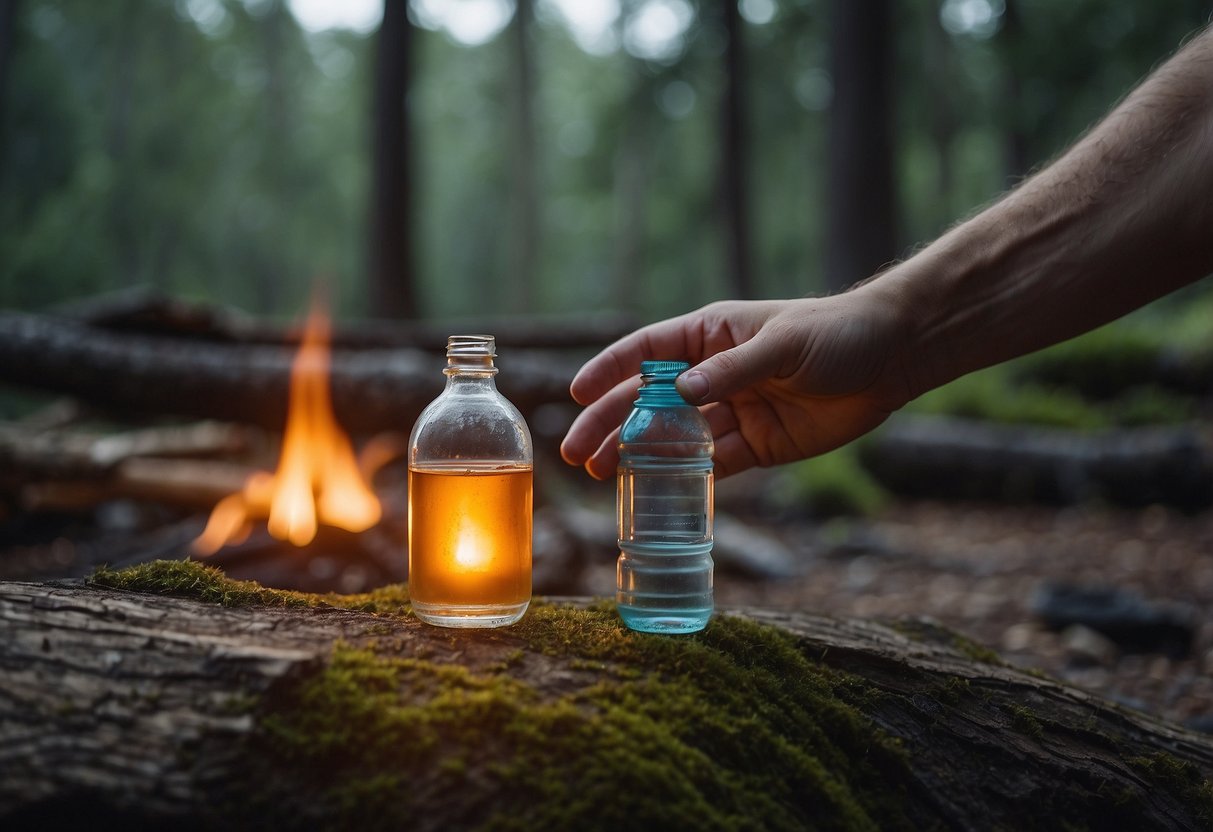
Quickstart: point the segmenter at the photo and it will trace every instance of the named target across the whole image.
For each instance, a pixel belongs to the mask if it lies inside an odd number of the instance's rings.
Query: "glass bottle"
[[[409,587],[413,611],[423,622],[448,627],[496,627],[514,623],[521,618],[531,601],[532,489],[533,453],[531,436],[520,412],[495,389],[495,338],[484,335],[456,335],[447,339],[446,389],[421,413],[411,433],[409,449]]]
[[[646,361],[641,364],[642,384],[633,410],[622,425],[619,440],[620,459],[617,482],[618,543],[621,551],[617,566],[617,606],[626,626],[642,632],[687,633],[703,629],[713,611],[713,442],[711,430],[700,411],[683,400],[673,383],[689,366],[686,362]]]

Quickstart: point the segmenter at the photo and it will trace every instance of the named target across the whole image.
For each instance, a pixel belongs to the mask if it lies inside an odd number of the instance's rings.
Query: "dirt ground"
[[[757,604],[796,607],[839,616],[873,617],[928,616],[999,652],[1010,664],[1033,668],[1116,701],[1213,733],[1213,512],[1191,517],[1156,506],[1134,511],[1091,508],[1006,507],[919,502],[898,504],[870,522],[833,521],[835,526],[817,530],[817,543],[805,552],[807,570],[802,577],[774,582],[742,581],[723,575],[717,581],[717,597],[720,604]],[[1115,587],[1136,592],[1150,602],[1185,604],[1198,622],[1193,650],[1187,657],[1125,652],[1085,627],[1051,633],[1031,611],[1032,596],[1048,581],[1094,587]],[[843,545],[823,548],[819,541],[832,535]],[[795,547],[798,532],[789,529],[784,536]]]

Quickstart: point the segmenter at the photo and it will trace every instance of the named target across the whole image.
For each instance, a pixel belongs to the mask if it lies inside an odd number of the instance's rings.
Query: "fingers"
[[[713,355],[681,375],[676,383],[679,391],[688,402],[699,404],[719,401],[753,384],[771,377],[777,372],[784,361],[778,341],[760,332],[755,337],[732,348]]]
[[[607,480],[615,475],[619,461],[618,443],[620,430],[617,426],[603,441],[596,452],[585,462],[585,469],[594,478],[600,480]]]
[[[760,462],[749,444],[739,431],[735,430],[717,437],[715,442],[714,467],[715,478],[720,479],[760,465]]]
[[[562,457],[571,465],[584,465],[592,456],[597,456],[605,438],[619,427],[630,411],[640,385],[638,374],[628,378],[600,397],[580,413],[570,427],[560,449]]]
[[[570,385],[571,396],[580,404],[590,404],[613,389],[617,385],[635,374],[643,360],[655,359],[684,360],[688,358],[688,342],[685,325],[688,316],[684,315],[647,326],[617,341],[584,365],[579,371]]]

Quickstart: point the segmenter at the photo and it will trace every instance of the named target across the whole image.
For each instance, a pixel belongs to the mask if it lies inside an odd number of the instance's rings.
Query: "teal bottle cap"
[[[671,376],[675,377],[689,369],[690,364],[682,361],[656,360],[646,360],[641,362],[641,374],[644,376]]]

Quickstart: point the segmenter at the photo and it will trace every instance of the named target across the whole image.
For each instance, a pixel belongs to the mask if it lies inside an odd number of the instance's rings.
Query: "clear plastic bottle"
[[[647,360],[641,364],[642,386],[632,412],[622,425],[619,440],[620,459],[617,483],[618,543],[621,551],[617,567],[617,606],[626,626],[642,632],[687,633],[703,630],[713,610],[713,441],[710,428],[699,410],[684,401],[674,386],[675,378],[690,367],[685,362]]]
[[[496,627],[515,623],[525,612],[531,599],[532,493],[533,453],[531,436],[520,412],[496,390],[495,341],[491,335],[450,336],[447,347],[446,388],[420,415],[411,433],[409,451],[409,587],[413,611],[423,622],[448,627]]]

